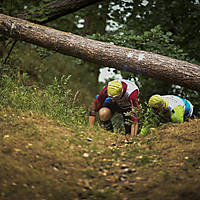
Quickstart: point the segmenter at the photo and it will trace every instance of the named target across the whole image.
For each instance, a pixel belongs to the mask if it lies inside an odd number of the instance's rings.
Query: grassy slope
[[[109,133],[100,129],[90,130],[85,127],[77,127],[77,130],[71,130],[58,122],[52,120],[46,116],[42,116],[32,112],[25,112],[14,111],[8,108],[0,110],[0,200],[37,199],[50,199],[54,200],[73,199],[134,199],[141,200],[148,199],[159,200],[161,199],[200,200],[200,119],[195,119],[189,122],[164,128],[153,133],[145,137],[130,138],[122,135]]]

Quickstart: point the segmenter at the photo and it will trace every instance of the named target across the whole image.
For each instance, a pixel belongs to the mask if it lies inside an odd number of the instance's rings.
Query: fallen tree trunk
[[[76,11],[93,4],[102,1],[100,0],[55,0],[57,1],[50,2],[41,8],[39,7],[34,13],[30,11],[23,12],[18,14],[17,17],[23,19],[27,19],[30,21],[35,22],[33,23],[43,24],[56,19],[60,17]],[[41,11],[42,9],[42,13]]]
[[[109,67],[113,67],[120,70],[124,70],[139,74],[156,79],[166,80],[166,81],[195,90],[200,91],[200,67],[197,65],[153,53],[117,46],[112,44],[89,39],[69,33],[60,31],[47,27],[31,23],[25,20],[20,19],[0,14],[0,33],[7,35],[18,40],[29,42],[46,48],[54,50],[63,54],[79,58],[90,62]]]

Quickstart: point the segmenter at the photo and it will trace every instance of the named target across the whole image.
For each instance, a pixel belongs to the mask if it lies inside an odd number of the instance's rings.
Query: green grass
[[[39,89],[38,87],[34,86],[28,86],[24,83],[27,81],[28,77],[22,76],[24,79],[19,82],[14,78],[4,75],[1,79],[1,83],[0,100],[2,106],[8,106],[15,109],[30,110],[35,111],[39,113],[48,115],[57,120],[66,124],[73,125],[74,124],[79,125],[83,125],[86,121],[86,113],[87,111],[85,105],[75,105],[73,102],[73,95],[68,87],[67,87],[70,76],[67,77],[63,76],[59,81],[56,77],[52,84],[43,89]]]

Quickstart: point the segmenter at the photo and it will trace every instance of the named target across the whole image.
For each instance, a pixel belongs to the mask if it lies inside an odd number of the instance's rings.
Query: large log
[[[197,65],[160,55],[149,52],[142,51],[118,46],[108,43],[93,40],[69,33],[60,31],[40,25],[34,24],[24,20],[0,14],[0,33],[4,34],[13,38],[31,43],[50,49],[54,50],[63,54],[79,58],[90,62],[109,67],[113,67],[117,69],[129,71],[135,74],[140,74],[145,76],[163,80],[185,87],[195,90],[200,91],[200,67]]]
[[[35,22],[33,23],[43,24],[56,19],[67,14],[72,13],[83,8],[95,3],[102,1],[103,0],[56,0],[48,3],[44,6],[42,8],[38,7],[38,9],[34,11],[34,13],[30,11],[25,11],[18,14],[17,17],[23,19],[27,19],[30,21]],[[41,12],[41,9],[43,9],[43,12]]]

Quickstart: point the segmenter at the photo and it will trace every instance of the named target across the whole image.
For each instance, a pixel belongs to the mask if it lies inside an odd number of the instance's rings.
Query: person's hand
[[[94,126],[95,120],[95,116],[89,116],[89,126],[92,127]]]

